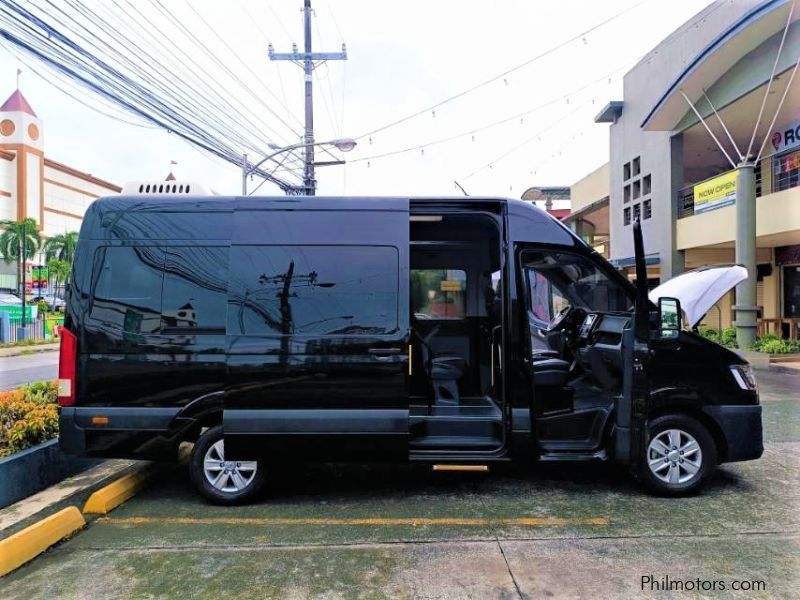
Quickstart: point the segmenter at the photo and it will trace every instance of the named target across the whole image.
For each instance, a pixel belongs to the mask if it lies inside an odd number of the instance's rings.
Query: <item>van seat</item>
[[[538,358],[534,357],[533,363],[534,379],[536,385],[564,387],[566,385],[570,368],[570,363],[559,358],[547,357]]]

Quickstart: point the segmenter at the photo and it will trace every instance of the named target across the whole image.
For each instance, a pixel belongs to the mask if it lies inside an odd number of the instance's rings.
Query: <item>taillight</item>
[[[77,337],[67,329],[62,327],[60,333],[60,348],[58,382],[58,405],[64,407],[73,406],[75,401],[77,366]]]

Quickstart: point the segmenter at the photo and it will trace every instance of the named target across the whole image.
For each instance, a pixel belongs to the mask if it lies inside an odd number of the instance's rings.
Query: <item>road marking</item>
[[[412,518],[249,518],[229,517],[209,518],[187,517],[131,517],[125,518],[101,517],[95,522],[116,525],[146,525],[150,524],[199,525],[302,526],[478,526],[512,526],[533,527],[579,525],[604,526],[609,525],[609,520],[604,517],[580,518],[531,517],[489,519],[485,518],[461,518],[457,517],[431,518],[420,517]]]

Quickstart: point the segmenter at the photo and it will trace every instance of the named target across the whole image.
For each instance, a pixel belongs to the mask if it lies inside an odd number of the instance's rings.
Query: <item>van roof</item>
[[[537,239],[547,243],[571,245],[581,240],[561,222],[530,202],[517,199],[479,196],[420,197],[332,196],[284,196],[270,197],[159,195],[118,195],[95,200],[87,210],[81,229],[81,239],[103,239],[124,236],[130,239],[173,239],[178,228],[191,240],[206,235],[222,239],[231,235],[229,219],[217,218],[239,211],[374,211],[400,212],[408,210],[409,206],[416,211],[435,212],[458,206],[473,210],[498,214],[506,212],[510,217],[509,226],[520,235],[519,239]],[[200,225],[210,218],[218,225],[203,234]]]
[[[202,209],[231,210],[238,208],[285,208],[290,205],[299,209],[341,209],[398,210],[398,202],[409,202],[413,205],[473,204],[496,205],[516,203],[542,210],[529,202],[512,198],[480,196],[403,197],[395,196],[219,196],[195,195],[127,195],[123,194],[97,199],[92,206],[104,213],[106,209],[117,211],[153,211],[161,207],[165,210],[174,210],[178,207],[185,209],[198,208]]]

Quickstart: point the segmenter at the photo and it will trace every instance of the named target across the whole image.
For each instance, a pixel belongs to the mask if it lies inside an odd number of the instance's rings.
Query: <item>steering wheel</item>
[[[561,327],[572,312],[573,308],[571,305],[567,305],[559,311],[553,318],[548,325],[547,330],[548,332],[552,332],[557,330]]]

